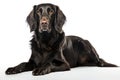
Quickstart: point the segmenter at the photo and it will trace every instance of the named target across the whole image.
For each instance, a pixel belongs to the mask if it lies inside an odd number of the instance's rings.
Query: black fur
[[[34,31],[33,39],[31,41],[31,46],[32,54],[28,62],[21,63],[20,65],[10,68],[7,69],[6,74],[14,74],[23,72],[28,71],[32,71],[33,75],[43,75],[51,72],[60,71],[71,70],[69,69],[73,67],[84,66],[89,66],[108,67],[116,67],[116,65],[112,64],[106,62],[100,58],[99,57],[96,51],[93,46],[92,46],[88,40],[85,40],[79,37],[73,36],[65,36],[64,31],[63,33],[62,27],[65,22],[66,18],[62,11],[60,10],[58,6],[51,4],[42,4],[38,5],[35,5],[33,9],[27,18],[27,21],[30,26],[30,30],[33,31]]]

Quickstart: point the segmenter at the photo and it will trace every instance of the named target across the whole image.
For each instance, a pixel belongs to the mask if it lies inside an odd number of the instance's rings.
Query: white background
[[[10,66],[14,66],[22,62],[28,61],[29,58],[31,54],[30,45],[29,41],[30,41],[32,34],[30,32],[28,24],[26,22],[26,18],[29,13],[32,9],[33,5],[45,2],[49,2],[58,5],[66,16],[67,17],[67,21],[64,26],[63,29],[67,36],[68,35],[74,35],[79,36],[90,41],[97,51],[100,57],[104,59],[108,62],[110,62],[116,64],[120,66],[120,35],[120,8],[120,1],[118,0],[1,0],[0,3],[0,69],[5,69]]]

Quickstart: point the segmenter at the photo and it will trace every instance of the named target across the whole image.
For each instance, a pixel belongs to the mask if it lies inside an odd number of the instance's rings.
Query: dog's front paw
[[[22,72],[22,70],[21,69],[17,69],[14,67],[10,67],[12,68],[8,68],[5,73],[8,75],[12,74],[16,74]]]
[[[9,75],[10,74],[15,74],[14,68],[8,68],[5,73]]]
[[[51,67],[44,68],[42,67],[43,68],[38,68],[34,69],[32,73],[34,76],[47,74],[51,72]]]

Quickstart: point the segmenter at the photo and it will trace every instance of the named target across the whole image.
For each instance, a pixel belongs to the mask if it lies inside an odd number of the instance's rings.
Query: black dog
[[[31,31],[34,31],[33,39],[31,40],[31,44],[32,54],[28,62],[26,62],[22,63],[17,66],[10,68],[7,69],[6,74],[14,74],[23,72],[28,71],[32,71],[33,75],[43,75],[51,72],[60,71],[71,70],[69,69],[73,67],[84,66],[90,66],[109,67],[116,67],[116,65],[112,64],[110,64],[106,62],[100,58],[99,57],[96,51],[93,46],[88,42],[90,41],[74,36],[65,36],[64,31],[63,33],[62,27],[66,20],[66,18],[62,11],[60,10],[58,6],[51,4],[42,4],[38,5],[35,5],[33,10],[30,13],[27,18],[27,21],[30,26]]]

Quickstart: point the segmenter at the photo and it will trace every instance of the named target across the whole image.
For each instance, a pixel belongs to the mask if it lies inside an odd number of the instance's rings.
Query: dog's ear
[[[33,9],[29,14],[26,19],[26,20],[30,27],[30,32],[34,31],[37,27],[37,21],[35,15],[36,17],[36,13],[35,13],[37,5],[36,7],[36,4],[33,8]]]
[[[59,31],[57,32],[62,33],[62,27],[64,24],[66,20],[66,17],[63,12],[62,12],[58,6],[55,6],[55,24],[54,22],[56,31]]]

